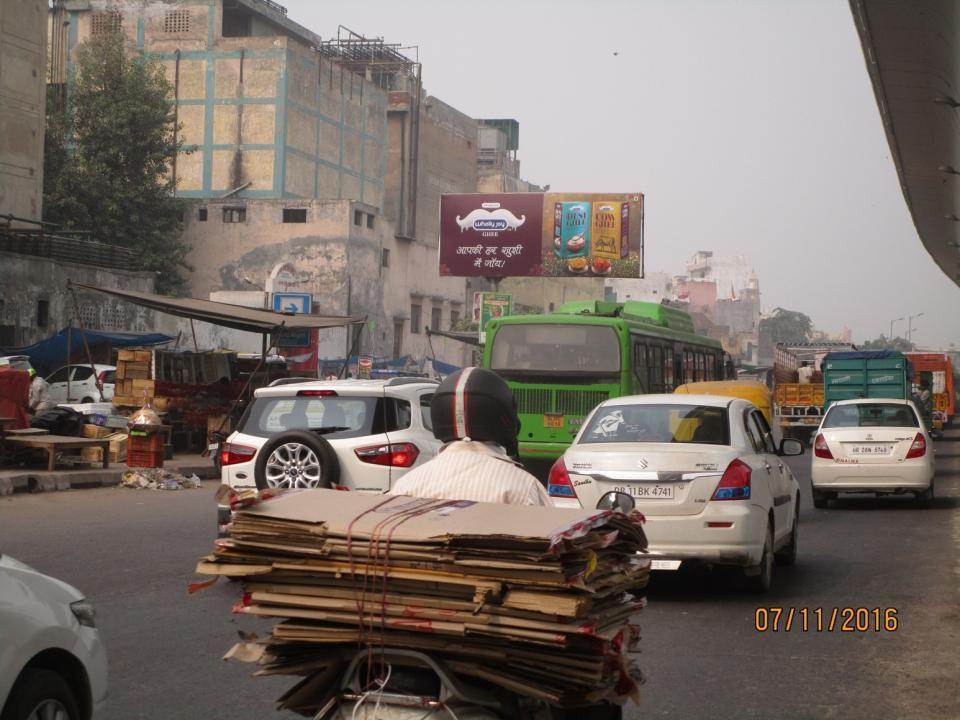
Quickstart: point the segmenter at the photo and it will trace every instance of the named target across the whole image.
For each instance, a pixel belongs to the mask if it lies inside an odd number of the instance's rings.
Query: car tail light
[[[355,449],[355,453],[362,462],[378,465],[405,468],[412,467],[420,453],[416,445],[409,443],[395,443],[363,447]]]
[[[297,396],[314,397],[325,397],[336,396],[338,395],[335,390],[325,389],[319,389],[315,390],[301,390],[297,392]]]
[[[751,468],[739,459],[734,459],[724,472],[710,500],[732,500],[749,499],[751,492]]]
[[[913,441],[907,454],[905,459],[915,459],[924,456],[926,452],[926,442],[922,433],[918,433]]]
[[[101,385],[101,386],[107,382],[106,378],[109,371],[101,371],[97,377],[97,383]]]
[[[221,445],[220,454],[220,458],[221,466],[225,466],[247,462],[253,459],[256,454],[257,449],[253,447],[231,443],[225,443]]]
[[[816,457],[830,460],[834,459],[825,438],[822,434],[818,434],[815,441],[814,448],[814,452]]]
[[[550,497],[569,498],[576,498],[576,493],[562,457],[554,463],[549,472],[547,490]]]

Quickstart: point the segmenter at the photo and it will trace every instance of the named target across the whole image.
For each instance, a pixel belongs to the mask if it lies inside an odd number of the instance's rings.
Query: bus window
[[[663,355],[661,346],[655,345],[653,346],[648,346],[648,360],[650,383],[650,392],[658,393],[663,391]]]
[[[633,346],[634,350],[633,364],[634,372],[640,384],[640,392],[645,393],[649,391],[649,383],[647,357],[647,346],[637,341]]]
[[[683,376],[683,382],[686,383],[694,382],[695,378],[694,373],[694,353],[688,350],[683,352],[683,367],[684,371]]]
[[[616,374],[620,372],[621,362],[619,340],[614,329],[608,326],[585,324],[559,324],[532,323],[528,324],[509,324],[501,326],[493,337],[490,358],[490,368],[499,372],[553,373]]]
[[[704,356],[702,352],[697,352],[695,355],[695,377],[698,382],[705,380]]]
[[[675,386],[674,383],[674,352],[672,348],[664,348],[663,353],[663,366],[665,390],[667,392],[672,392]]]
[[[720,379],[717,372],[717,359],[715,355],[707,355],[707,379],[712,381]]]

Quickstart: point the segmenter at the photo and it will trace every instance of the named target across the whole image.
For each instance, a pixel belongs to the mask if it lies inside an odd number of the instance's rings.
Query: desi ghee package
[[[554,212],[554,253],[558,258],[565,259],[584,257],[589,254],[591,225],[591,202],[556,202]]]
[[[604,201],[593,202],[592,215],[591,244],[591,256],[614,260],[624,258],[629,255],[629,202]]]

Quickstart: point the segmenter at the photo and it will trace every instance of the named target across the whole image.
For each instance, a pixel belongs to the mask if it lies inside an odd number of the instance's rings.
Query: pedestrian
[[[517,452],[517,436],[520,426],[513,396],[505,381],[490,370],[468,367],[449,376],[439,385],[431,403],[431,416],[435,437],[446,443],[436,457],[400,478],[391,490],[391,494],[437,499],[528,505],[550,506],[551,502],[542,484],[513,459]]]
[[[803,361],[798,371],[799,384],[808,385],[812,383],[812,380],[815,370],[811,362],[807,361]]]
[[[49,384],[31,367],[28,372],[32,378],[28,395],[28,412],[33,415],[36,415],[47,410],[54,408],[55,404],[49,399]]]

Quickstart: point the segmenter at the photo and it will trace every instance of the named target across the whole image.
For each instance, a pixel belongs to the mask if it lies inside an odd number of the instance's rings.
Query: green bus
[[[585,418],[598,403],[613,397],[635,394],[672,392],[675,387],[688,382],[727,379],[728,368],[721,342],[697,335],[688,312],[654,303],[631,301],[623,303],[583,301],[563,304],[556,312],[540,315],[507,316],[488,322],[482,365],[504,377],[514,393],[521,422],[519,439],[520,457],[525,460],[551,460],[560,456],[572,441]]]

